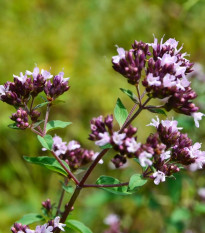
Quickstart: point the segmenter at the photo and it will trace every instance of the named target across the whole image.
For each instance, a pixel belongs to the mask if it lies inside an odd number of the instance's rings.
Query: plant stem
[[[45,119],[44,123],[43,136],[47,135],[46,134],[46,128],[48,120],[50,109],[50,104],[48,104],[47,107]]]
[[[86,172],[77,186],[70,200],[66,206],[60,221],[62,223],[64,223],[71,210],[77,198],[80,193],[81,189],[84,188],[85,185],[84,184],[87,179],[93,170],[100,160],[109,150],[110,149],[106,149],[102,150],[93,162]],[[150,101],[151,98],[149,97],[139,108],[134,114],[122,127],[119,131],[119,133],[122,133],[125,128],[130,125],[133,120],[137,117],[144,108],[146,104]],[[54,232],[56,233],[60,233],[60,231],[62,230],[58,229]],[[89,186],[88,184],[87,186]],[[108,187],[107,185],[106,187]]]
[[[59,201],[57,209],[56,216],[59,216],[60,212],[60,210],[62,203],[64,197],[65,191],[63,188],[61,194]],[[68,177],[67,179],[66,177],[65,180],[64,184],[67,185],[69,181]]]
[[[36,130],[32,128],[31,127],[31,131],[32,131],[36,134],[42,137],[43,137],[42,133],[41,133]]]
[[[79,185],[79,182],[72,172],[66,167],[62,161],[55,153],[56,152],[51,151],[51,152],[54,156],[56,159],[68,174],[70,179],[71,178],[72,178],[76,184],[77,185]]]

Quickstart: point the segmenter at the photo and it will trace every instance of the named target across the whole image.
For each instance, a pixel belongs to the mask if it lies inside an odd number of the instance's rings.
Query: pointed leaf
[[[101,146],[100,147],[101,149],[105,149],[112,148],[112,145],[109,143],[105,144],[107,145]]]
[[[114,111],[114,114],[115,118],[119,124],[120,126],[121,127],[124,123],[127,118],[128,114],[128,111],[127,110],[119,98],[118,97]]]
[[[65,191],[69,193],[73,193],[74,189],[72,186],[68,185],[69,186],[65,185],[62,181],[61,184],[62,182],[62,187]]]
[[[31,157],[23,156],[23,157],[27,162],[39,165],[46,168],[50,170],[61,174],[65,176],[69,175],[67,173],[62,167],[56,159],[51,157],[46,156],[36,157]],[[69,166],[68,165],[65,161],[62,161],[66,167],[70,170]]]
[[[165,111],[163,109],[157,108],[147,108],[147,110],[153,113],[162,114],[166,116],[167,116]]]
[[[135,174],[131,176],[129,183],[129,190],[133,190],[137,188],[137,187],[144,186],[142,185],[146,184],[147,180],[143,178],[141,174]]]
[[[30,214],[25,215],[19,220],[17,222],[22,224],[24,225],[33,224],[31,223],[42,221],[44,219],[43,216],[39,215],[41,214],[34,213],[30,213]]]
[[[77,232],[84,233],[92,233],[92,231],[86,226],[81,222],[76,220],[70,219],[66,221],[66,223],[67,227],[77,231]]]
[[[120,195],[128,195],[133,193],[127,191],[128,187],[126,186],[121,186],[119,187],[102,187],[101,189],[105,190],[112,193]],[[120,181],[118,179],[108,176],[102,176],[97,179],[96,184],[101,185],[107,185],[120,184]]]
[[[12,123],[14,124],[9,124],[8,127],[12,129],[13,129],[22,130],[16,126],[16,123]]]
[[[43,137],[42,137],[38,135],[37,136],[38,139],[42,146],[48,150],[52,150],[53,140],[52,136],[47,134],[48,135],[46,135]]]
[[[49,101],[45,102],[42,102],[44,103],[39,104],[32,109],[34,110],[40,108],[50,103]]]
[[[46,126],[46,132],[50,131],[48,130],[53,130],[59,128],[64,128],[73,123],[71,122],[65,122],[58,120],[51,120],[53,121],[49,121]]]
[[[135,103],[139,103],[138,98],[133,92],[127,89],[121,88],[119,89],[124,93]]]

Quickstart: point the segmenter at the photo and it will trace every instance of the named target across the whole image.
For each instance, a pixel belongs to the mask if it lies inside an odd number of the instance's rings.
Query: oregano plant
[[[153,43],[147,43],[135,41],[131,48],[127,51],[122,48],[117,47],[118,55],[112,57],[112,63],[114,70],[120,73],[135,88],[135,92],[124,88],[119,89],[128,96],[133,103],[132,109],[129,113],[119,97],[112,115],[94,117],[90,122],[89,140],[93,141],[98,148],[96,152],[82,147],[78,141],[74,140],[67,142],[54,133],[55,129],[68,127],[72,123],[50,119],[49,115],[53,105],[57,103],[60,96],[69,90],[69,78],[64,78],[63,72],[53,76],[49,71],[41,70],[36,66],[32,72],[27,70],[19,76],[14,75],[13,82],[8,81],[0,87],[0,100],[15,107],[15,111],[10,118],[14,123],[8,126],[13,129],[29,130],[35,134],[42,147],[42,151],[47,151],[46,155],[33,157],[29,156],[24,156],[25,161],[29,163],[39,165],[61,175],[62,179],[62,189],[57,208],[55,208],[49,199],[42,202],[43,214],[33,213],[25,215],[10,228],[13,233],[48,233],[53,232],[58,233],[62,231],[68,232],[72,229],[77,232],[86,233],[93,232],[78,219],[72,219],[68,218],[72,211],[79,196],[83,189],[92,188],[99,188],[116,195],[137,195],[136,192],[150,180],[156,185],[172,177],[182,169],[188,169],[192,171],[203,168],[205,164],[205,151],[200,151],[201,143],[192,141],[174,119],[159,120],[158,114],[166,116],[168,112],[172,110],[179,114],[183,114],[194,118],[196,127],[199,127],[199,121],[205,114],[198,112],[199,108],[192,102],[197,96],[191,85],[191,80],[186,77],[193,71],[193,64],[186,58],[187,54],[182,52],[182,47],[178,48],[178,42],[174,39],[168,39],[165,43],[162,38],[159,43],[155,37]],[[142,172],[133,174],[126,182],[122,182],[117,178],[103,174],[98,178],[92,178],[92,174],[98,163],[102,163],[104,158],[111,149],[115,154],[111,161],[115,167],[119,168],[126,164],[128,160],[133,160],[135,165],[142,168]],[[147,126],[154,127],[155,132],[148,135],[145,142],[138,142],[137,134],[143,133],[143,129],[134,127],[133,122],[142,111],[148,111],[156,115]],[[63,207],[62,202],[65,195],[70,195],[70,201]],[[152,104],[152,99],[158,99],[161,104],[157,105]],[[37,96],[41,96],[42,103],[36,103]],[[29,224],[37,223],[35,229],[31,229]],[[114,121],[118,122],[118,128],[113,126]],[[80,172],[84,173],[80,180],[78,175]],[[90,176],[93,183],[86,182]],[[109,233],[120,232],[110,229]],[[44,116],[42,109],[47,108]]]

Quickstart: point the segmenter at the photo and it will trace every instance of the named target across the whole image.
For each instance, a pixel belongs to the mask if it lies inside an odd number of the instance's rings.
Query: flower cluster
[[[35,67],[33,71],[34,72],[26,71],[24,76],[24,74],[20,72],[20,76],[14,75],[13,74],[14,80],[13,82],[7,82],[3,85],[0,85],[0,100],[14,106],[17,110],[17,112],[11,116],[11,119],[16,122],[16,126],[21,129],[26,129],[29,125],[28,120],[29,116],[32,122],[32,123],[37,121],[41,113],[33,108],[33,104],[34,100],[38,94],[44,91],[46,95],[48,102],[52,102],[54,100],[59,96],[69,89],[68,82],[68,78],[63,78],[64,73],[62,72],[55,76],[51,75],[48,71],[42,69],[40,73],[39,67]],[[28,105],[31,101],[31,106],[29,109]]]
[[[71,141],[67,143],[68,142],[63,142],[61,137],[60,137],[56,135],[53,138],[53,144],[52,149],[55,153],[58,156],[68,164],[72,172],[73,171],[77,170],[80,167],[85,165],[90,162],[95,158],[95,154],[92,150],[88,150],[81,147],[80,143],[74,140]],[[46,150],[44,147],[43,150]]]
[[[181,53],[182,47],[178,48],[178,42],[174,39],[169,39],[163,43],[163,37],[160,42],[155,38],[153,43],[144,43],[135,41],[130,50],[126,51],[122,48],[117,49],[119,55],[113,57],[112,61],[114,69],[123,75],[128,79],[128,82],[137,86],[141,78],[142,71],[144,68],[145,77],[141,81],[146,90],[148,96],[154,98],[165,99],[166,101],[164,108],[168,111],[173,110],[179,113],[196,117],[196,114],[199,108],[191,101],[197,97],[197,96],[194,90],[190,86],[190,81],[185,77],[192,72],[193,63],[190,63],[188,59],[186,59],[187,53]]]
[[[52,220],[47,223],[43,225],[37,225],[35,230],[28,229],[30,228],[26,225],[23,225],[19,223],[14,223],[14,225],[11,229],[12,232],[15,233],[51,233],[55,232],[55,230],[59,228],[60,230],[65,231],[64,228],[67,225],[65,224],[60,223],[60,217],[58,216],[53,220]]]
[[[189,169],[194,170],[201,169],[205,163],[205,151],[200,150],[202,144],[198,143],[193,144],[191,139],[187,135],[180,132],[180,130],[183,128],[177,127],[177,121],[173,120],[165,120],[159,121],[158,116],[157,119],[153,119],[149,125],[156,127],[157,131],[154,135],[151,134],[148,138],[146,143],[141,145],[140,149],[137,152],[137,156],[142,167],[152,166],[156,172],[155,172],[149,177],[154,178],[154,183],[158,184],[165,181],[165,176],[170,176],[174,173],[180,171],[180,166],[188,166]],[[150,174],[150,172],[146,173],[145,171],[144,175]]]
[[[120,219],[117,215],[113,214],[108,215],[104,220],[104,223],[109,226],[109,229],[104,232],[105,233],[121,233],[120,226]]]
[[[124,129],[122,133],[117,132],[113,130],[113,117],[112,115],[108,115],[104,120],[102,116],[100,116],[92,119],[91,122],[91,134],[89,135],[89,139],[96,142],[95,143],[95,144],[102,147],[106,145],[107,144],[111,144],[114,150],[118,152],[118,154],[111,160],[117,169],[118,168],[122,166],[126,163],[127,159],[127,158],[131,158],[133,157],[133,153],[137,151],[141,144],[136,142],[136,137],[133,136],[137,133],[137,128],[130,126],[129,127]]]

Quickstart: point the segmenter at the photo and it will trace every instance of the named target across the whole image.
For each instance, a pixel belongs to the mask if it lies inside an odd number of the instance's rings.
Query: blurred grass
[[[191,60],[199,62],[204,66],[205,48],[205,5],[203,0],[130,0],[124,1],[98,0],[80,1],[52,0],[36,0],[30,1],[0,0],[0,62],[1,84],[12,79],[12,75],[27,70],[33,70],[35,64],[44,69],[52,68],[52,73],[57,73],[64,68],[65,75],[71,77],[70,81],[71,89],[62,98],[67,102],[52,109],[51,119],[68,120],[74,122],[65,131],[61,130],[57,132],[66,140],[77,139],[85,146],[91,148],[92,144],[87,139],[89,131],[89,122],[92,117],[113,112],[114,105],[118,96],[126,103],[127,109],[131,109],[132,105],[120,91],[120,87],[132,89],[121,76],[112,70],[111,57],[116,54],[115,44],[128,49],[135,39],[147,42],[153,41],[153,34],[160,39],[165,33],[165,38],[173,37],[184,44],[184,50],[191,54]],[[194,226],[197,232],[204,232],[205,225],[199,215],[195,222],[188,217],[184,221],[169,220],[174,212],[178,207],[189,208],[196,196],[196,188],[205,185],[203,170],[198,176],[194,174],[190,180],[182,179],[180,184],[174,182],[156,187],[150,184],[136,196],[123,198],[104,193],[103,191],[89,190],[84,191],[76,206],[73,216],[83,221],[92,228],[94,232],[101,232],[106,226],[102,224],[103,218],[111,212],[117,212],[123,219],[123,224],[134,232],[152,233],[157,232],[181,232],[185,229]],[[13,131],[6,126],[10,123],[9,117],[13,112],[13,108],[1,102],[0,127],[0,187],[0,231],[7,232],[13,222],[26,213],[39,211],[41,202],[48,197],[55,202],[60,194],[58,185],[52,185],[62,179],[42,169],[25,163],[21,155],[42,155],[41,149],[34,135],[30,132]],[[135,123],[139,128],[139,140],[145,139],[150,129],[139,127],[147,124],[153,115],[144,112]],[[126,172],[108,171],[107,166],[103,165],[95,171],[92,181],[104,172],[115,175],[124,180],[129,176],[135,167]],[[191,128],[192,138],[196,139],[198,131]],[[204,139],[204,122],[200,132],[200,140]],[[92,202],[92,197],[97,199],[100,195],[99,201]],[[181,190],[177,195],[173,190]],[[188,119],[182,118],[182,124]],[[153,218],[159,220],[153,222]],[[163,210],[163,215],[159,212]]]

